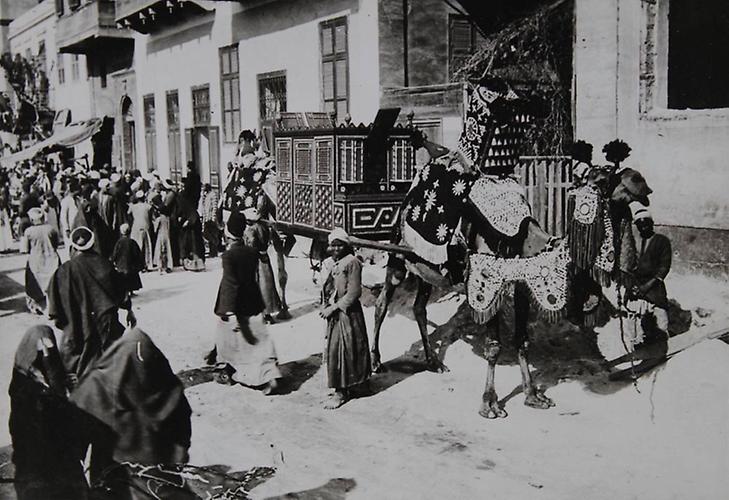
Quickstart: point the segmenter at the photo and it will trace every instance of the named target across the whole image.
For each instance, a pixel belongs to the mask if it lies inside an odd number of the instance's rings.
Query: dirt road
[[[729,490],[729,345],[717,340],[706,341],[673,357],[667,364],[641,377],[637,390],[630,384],[608,382],[602,367],[605,355],[620,354],[619,340],[614,329],[606,328],[598,335],[563,326],[533,332],[533,370],[558,406],[547,411],[525,407],[512,349],[507,348],[496,374],[496,387],[510,417],[490,422],[477,415],[487,364],[481,355],[476,328],[471,324],[461,295],[438,295],[428,307],[431,329],[445,351],[444,361],[451,371],[444,374],[428,373],[415,356],[419,351],[417,328],[406,305],[412,298],[402,292],[384,326],[382,352],[390,371],[373,379],[374,395],[352,401],[334,412],[321,409],[325,380],[320,368],[323,327],[313,304],[319,292],[312,283],[307,261],[297,249],[290,262],[289,299],[295,319],[271,326],[283,372],[290,379],[284,394],[268,397],[249,389],[208,382],[190,386],[186,391],[194,412],[191,461],[198,465],[224,464],[237,471],[270,464],[278,468],[275,475],[250,493],[256,499],[300,492],[287,498],[408,499],[482,498],[505,499],[719,499]],[[218,259],[211,260],[205,273],[143,274],[144,288],[134,303],[139,323],[168,357],[174,370],[186,373],[202,365],[202,355],[212,346],[212,309],[221,272]],[[0,361],[0,391],[7,395],[13,352],[25,328],[43,319],[25,312],[22,296],[23,257],[0,257]],[[671,275],[668,289],[686,308],[702,308],[702,321],[710,322],[728,312],[726,286],[697,277]],[[368,291],[363,299],[370,333],[373,319],[373,297]],[[0,422],[8,421],[8,397],[0,397]],[[377,282],[382,270],[369,266],[364,281]],[[0,448],[6,449],[10,442],[5,425],[0,426]]]

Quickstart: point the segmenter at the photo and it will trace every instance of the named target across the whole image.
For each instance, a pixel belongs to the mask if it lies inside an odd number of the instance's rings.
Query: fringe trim
[[[583,224],[573,220],[570,225],[568,234],[569,240],[570,256],[573,263],[580,269],[586,270],[592,268],[600,250],[602,236],[598,222],[594,222],[590,224]]]
[[[508,286],[504,286],[495,294],[494,298],[485,310],[476,310],[471,305],[472,317],[475,323],[481,325],[488,323],[496,314],[501,308],[503,304],[504,298],[509,288]]]
[[[433,264],[438,265],[442,264],[448,261],[448,257],[447,244],[441,245],[437,245],[427,241],[409,225],[406,222],[402,224],[402,240],[413,249],[414,253],[419,257]]]

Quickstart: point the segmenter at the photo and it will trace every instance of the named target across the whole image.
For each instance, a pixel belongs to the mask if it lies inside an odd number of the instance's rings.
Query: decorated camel
[[[419,171],[413,187],[402,205],[398,231],[393,241],[413,251],[391,254],[384,286],[377,300],[372,357],[374,370],[380,369],[379,339],[383,322],[395,289],[409,272],[416,277],[417,289],[413,310],[423,344],[426,361],[430,368],[440,371],[447,369],[438,358],[428,339],[426,306],[433,286],[446,287],[457,281],[459,262],[457,247],[465,247],[466,287],[467,299],[476,323],[493,327],[484,329],[489,337],[484,351],[488,364],[485,388],[479,413],[486,418],[505,417],[507,413],[499,406],[494,384],[495,369],[502,343],[496,316],[511,289],[514,297],[514,337],[526,406],[545,409],[555,404],[535,386],[529,370],[527,324],[530,307],[534,304],[551,319],[558,318],[569,299],[582,314],[581,321],[592,314],[602,289],[613,281],[623,285],[635,255],[635,246],[630,229],[630,203],[637,200],[646,204],[650,189],[636,170],[588,166],[582,180],[570,194],[569,237],[562,242],[542,230],[532,216],[523,188],[512,175],[520,138],[529,121],[524,102],[501,81],[482,80],[471,91],[464,129],[456,152],[425,143],[433,159]],[[592,208],[586,215],[585,202]],[[593,250],[585,253],[585,244]],[[573,283],[577,291],[568,289]]]
[[[435,157],[419,171],[413,186],[401,207],[400,222],[394,241],[413,250],[402,254],[391,254],[384,287],[377,300],[372,358],[375,370],[380,366],[379,340],[382,324],[395,289],[409,271],[416,277],[417,285],[414,313],[421,336],[427,364],[433,369],[445,370],[428,340],[426,306],[433,286],[449,286],[456,271],[451,243],[457,240],[466,247],[466,293],[476,322],[484,325],[494,319],[510,289],[514,290],[515,320],[515,338],[526,405],[546,409],[555,404],[534,385],[528,366],[527,316],[532,303],[550,314],[557,314],[566,304],[568,247],[542,230],[533,218],[522,187],[512,175],[512,159],[518,153],[518,133],[529,120],[528,114],[522,111],[519,97],[501,81],[482,80],[471,89],[464,128],[457,150]],[[488,363],[486,382],[479,413],[486,418],[505,417],[507,413],[499,406],[494,384],[494,374],[502,342],[497,329],[487,344],[485,355]],[[443,151],[432,147],[438,156]]]
[[[270,227],[270,234],[269,244],[273,247],[277,260],[277,271],[278,293],[280,301],[280,311],[277,316],[278,319],[290,319],[290,315],[286,298],[286,287],[288,280],[288,274],[286,270],[286,258],[295,241],[293,235],[280,233],[275,227],[276,213],[276,181],[275,160],[269,156],[258,156],[254,154],[247,154],[236,158],[236,162],[231,165],[232,169],[222,198],[222,208],[227,211],[238,210],[243,211],[250,208],[256,208],[262,221],[266,222]]]

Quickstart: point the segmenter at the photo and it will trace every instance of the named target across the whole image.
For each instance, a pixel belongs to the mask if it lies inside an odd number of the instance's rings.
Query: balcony
[[[59,52],[67,53],[86,54],[90,52],[100,52],[108,49],[115,50],[126,48],[133,48],[133,40],[132,33],[127,30],[118,28],[115,21],[116,15],[115,4],[114,0],[92,0],[84,3],[75,10],[67,11],[57,19],[56,40]]]
[[[167,27],[179,24],[186,20],[215,10],[215,3],[221,0],[117,0],[117,11],[116,20],[119,25],[136,31],[145,34],[153,33]]]

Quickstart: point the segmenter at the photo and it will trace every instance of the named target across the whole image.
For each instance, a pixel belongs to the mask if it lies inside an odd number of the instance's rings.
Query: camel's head
[[[652,193],[652,189],[648,186],[647,182],[641,173],[636,170],[630,168],[626,168],[619,174],[620,178],[620,182],[615,188],[611,194],[611,199],[615,202],[628,205],[635,200],[648,207],[649,203],[648,195]]]

